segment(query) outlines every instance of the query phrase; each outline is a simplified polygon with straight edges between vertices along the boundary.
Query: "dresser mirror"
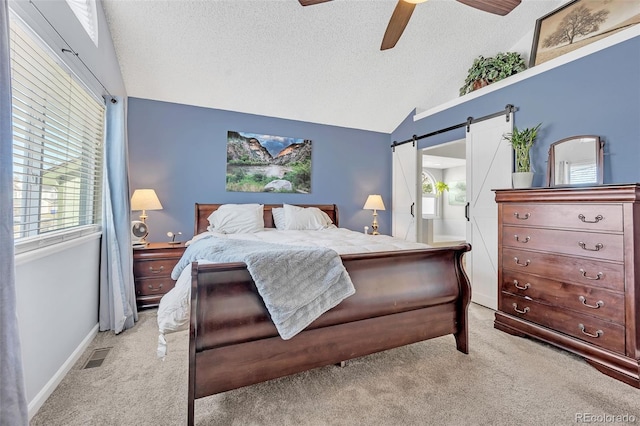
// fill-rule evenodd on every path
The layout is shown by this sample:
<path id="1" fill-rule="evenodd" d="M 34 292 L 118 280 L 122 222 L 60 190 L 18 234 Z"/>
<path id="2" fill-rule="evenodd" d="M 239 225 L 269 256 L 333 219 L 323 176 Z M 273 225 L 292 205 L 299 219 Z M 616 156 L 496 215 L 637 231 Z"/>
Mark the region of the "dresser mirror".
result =
<path id="1" fill-rule="evenodd" d="M 584 135 L 586 136 L 574 136 L 560 140 L 550 145 L 547 169 L 547 186 L 551 187 L 560 186 L 585 186 L 603 184 L 603 148 L 604 142 L 597 136 Z"/>

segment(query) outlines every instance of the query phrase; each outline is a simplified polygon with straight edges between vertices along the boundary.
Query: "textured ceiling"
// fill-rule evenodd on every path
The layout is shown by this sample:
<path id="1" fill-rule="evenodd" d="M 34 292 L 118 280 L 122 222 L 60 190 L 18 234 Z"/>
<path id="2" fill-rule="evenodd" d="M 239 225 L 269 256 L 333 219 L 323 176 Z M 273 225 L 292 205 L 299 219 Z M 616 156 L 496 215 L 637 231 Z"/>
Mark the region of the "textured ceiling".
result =
<path id="1" fill-rule="evenodd" d="M 337 0 L 304 8 L 295 0 L 102 0 L 122 72 L 128 96 L 158 100 L 389 133 L 393 131 L 412 110 L 430 108 L 457 97 L 472 60 L 479 55 L 491 56 L 498 52 L 512 49 L 524 37 L 531 37 L 536 19 L 563 4 L 563 0 L 524 0 L 514 11 L 503 17 L 482 12 L 452 0 L 432 0 L 417 5 L 404 33 L 394 49 L 380 51 L 380 44 L 389 19 L 396 4 L 396 0 Z M 524 46 L 521 53 L 528 54 L 529 46 Z"/>

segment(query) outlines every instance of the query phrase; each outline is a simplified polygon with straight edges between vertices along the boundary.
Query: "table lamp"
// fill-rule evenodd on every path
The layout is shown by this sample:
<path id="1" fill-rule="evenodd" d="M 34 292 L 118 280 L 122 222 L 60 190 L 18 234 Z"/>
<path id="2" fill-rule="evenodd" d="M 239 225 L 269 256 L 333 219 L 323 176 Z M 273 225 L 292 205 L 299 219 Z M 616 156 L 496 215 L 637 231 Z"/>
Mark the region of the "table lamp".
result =
<path id="1" fill-rule="evenodd" d="M 140 220 L 144 223 L 148 216 L 146 213 L 146 210 L 159 210 L 163 209 L 163 208 L 154 190 L 152 189 L 138 189 L 134 191 L 131 200 L 131 211 L 142 211 L 142 214 L 140 216 Z"/>
<path id="2" fill-rule="evenodd" d="M 140 221 L 134 221 L 132 224 L 132 241 L 135 246 L 147 246 L 146 237 L 149 231 L 145 221 L 149 215 L 145 214 L 147 210 L 161 210 L 163 208 L 154 190 L 152 189 L 138 189 L 134 191 L 131 200 L 131 211 L 142 211 L 140 217 Z"/>
<path id="3" fill-rule="evenodd" d="M 374 195 L 369 195 L 367 199 L 363 208 L 369 210 L 373 210 L 372 235 L 379 235 L 378 229 L 377 214 L 377 210 L 385 210 L 385 208 L 381 195 L 373 194 Z"/>

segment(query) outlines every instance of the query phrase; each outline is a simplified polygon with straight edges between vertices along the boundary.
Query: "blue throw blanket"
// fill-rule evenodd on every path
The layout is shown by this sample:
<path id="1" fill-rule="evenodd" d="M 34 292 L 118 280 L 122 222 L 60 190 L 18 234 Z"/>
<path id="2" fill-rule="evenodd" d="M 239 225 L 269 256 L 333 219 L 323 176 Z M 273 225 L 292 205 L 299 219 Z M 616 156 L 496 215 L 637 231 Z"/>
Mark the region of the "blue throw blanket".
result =
<path id="1" fill-rule="evenodd" d="M 205 260 L 218 263 L 237 262 L 244 262 L 255 283 L 257 289 L 282 339 L 290 339 L 305 328 L 323 313 L 332 308 L 356 291 L 338 253 L 328 248 L 296 246 L 252 241 L 217 238 L 212 236 L 200 239 L 188 246 L 183 256 L 171 273 L 172 279 L 177 279 L 184 268 L 194 261 Z"/>

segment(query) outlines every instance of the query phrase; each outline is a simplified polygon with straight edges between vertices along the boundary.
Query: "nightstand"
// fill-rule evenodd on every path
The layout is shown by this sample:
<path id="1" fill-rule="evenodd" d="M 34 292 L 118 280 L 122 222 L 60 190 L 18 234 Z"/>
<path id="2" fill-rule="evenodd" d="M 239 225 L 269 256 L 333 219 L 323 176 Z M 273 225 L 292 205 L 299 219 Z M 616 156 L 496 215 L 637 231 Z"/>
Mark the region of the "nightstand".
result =
<path id="1" fill-rule="evenodd" d="M 136 299 L 138 309 L 150 308 L 159 306 L 160 298 L 175 286 L 175 281 L 171 279 L 171 272 L 181 257 L 185 250 L 184 243 L 173 244 L 165 243 L 150 243 L 145 247 L 133 249 L 133 271 L 135 283 Z"/>

